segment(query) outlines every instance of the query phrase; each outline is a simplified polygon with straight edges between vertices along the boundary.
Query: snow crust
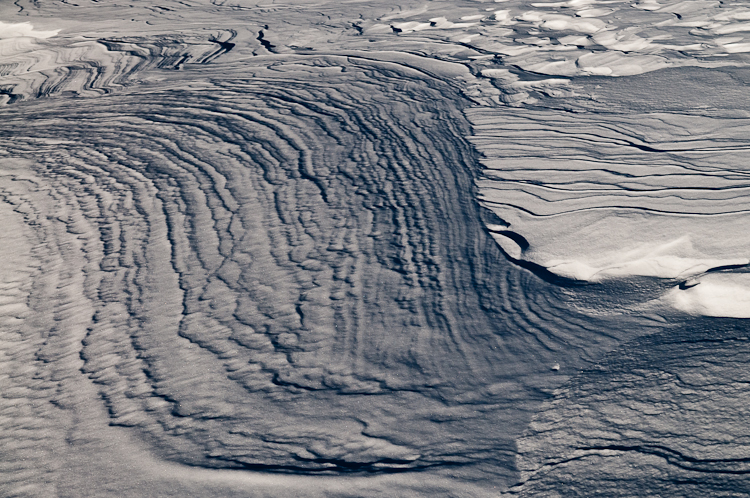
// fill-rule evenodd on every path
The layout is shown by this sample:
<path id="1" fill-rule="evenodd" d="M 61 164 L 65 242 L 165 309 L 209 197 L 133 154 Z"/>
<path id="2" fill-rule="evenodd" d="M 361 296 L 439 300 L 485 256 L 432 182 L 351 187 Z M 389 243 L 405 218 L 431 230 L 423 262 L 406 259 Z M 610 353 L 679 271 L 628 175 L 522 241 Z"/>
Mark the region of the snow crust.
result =
<path id="1" fill-rule="evenodd" d="M 540 2 L 510 1 L 502 2 L 501 9 L 490 7 L 484 9 L 484 14 L 466 15 L 456 19 L 429 17 L 427 12 L 424 19 L 390 24 L 403 34 L 419 32 L 439 36 L 442 30 L 452 30 L 441 36 L 502 56 L 505 62 L 535 73 L 566 76 L 583 75 L 625 76 L 644 73 L 668 66 L 730 64 L 739 62 L 735 55 L 750 52 L 750 40 L 746 37 L 750 29 L 750 10 L 745 4 L 727 5 L 705 0 L 679 2 L 570 0 L 561 2 Z M 377 23 L 368 27 L 369 32 L 374 33 L 390 25 Z"/>

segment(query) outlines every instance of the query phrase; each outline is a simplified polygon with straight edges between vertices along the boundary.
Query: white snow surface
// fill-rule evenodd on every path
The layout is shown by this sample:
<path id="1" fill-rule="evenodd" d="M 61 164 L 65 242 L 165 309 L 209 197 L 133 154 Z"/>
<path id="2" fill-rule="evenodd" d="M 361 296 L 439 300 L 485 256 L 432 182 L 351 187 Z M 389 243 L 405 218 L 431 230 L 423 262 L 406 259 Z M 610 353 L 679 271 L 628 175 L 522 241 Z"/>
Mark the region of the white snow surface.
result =
<path id="1" fill-rule="evenodd" d="M 1 438 L 2 496 L 144 496 L 154 480 L 153 496 L 245 496 L 252 482 L 225 480 L 223 469 L 331 474 L 331 480 L 301 478 L 291 483 L 314 496 L 374 496 L 495 496 L 517 481 L 517 442 L 544 393 L 553 393 L 604 354 L 638 338 L 702 316 L 750 318 L 750 106 L 746 101 L 750 72 L 750 4 L 700 1 L 536 1 L 326 2 L 191 1 L 114 3 L 21 0 L 0 7 L 0 218 L 6 250 L 0 274 Z M 291 481 L 280 473 L 262 484 L 264 496 L 289 496 Z M 207 480 L 209 475 L 229 486 L 217 494 Z"/>
<path id="2" fill-rule="evenodd" d="M 717 273 L 705 275 L 694 281 L 689 282 L 689 286 L 685 289 L 675 288 L 667 294 L 666 298 L 675 308 L 690 314 L 697 315 L 720 317 L 750 318 L 750 274 L 744 273 Z"/>
<path id="3" fill-rule="evenodd" d="M 60 30 L 40 31 L 34 30 L 33 25 L 28 22 L 12 24 L 8 23 L 4 23 L 0 21 L 0 40 L 4 40 L 12 38 L 25 37 L 44 39 L 50 38 L 58 34 Z"/>
<path id="4" fill-rule="evenodd" d="M 472 140 L 484 154 L 484 178 L 478 181 L 480 201 L 501 218 L 506 225 L 490 227 L 496 240 L 511 258 L 533 262 L 564 278 L 594 282 L 637 276 L 677 279 L 695 277 L 713 268 L 750 264 L 750 211 L 747 157 L 750 119 L 744 114 L 704 116 L 677 112 L 593 113 L 573 114 L 563 111 L 518 108 L 500 114 L 488 109 L 470 110 L 476 133 Z M 518 234 L 528 242 L 528 247 L 520 247 L 507 232 Z M 731 293 L 723 292 L 722 299 L 732 299 Z"/>

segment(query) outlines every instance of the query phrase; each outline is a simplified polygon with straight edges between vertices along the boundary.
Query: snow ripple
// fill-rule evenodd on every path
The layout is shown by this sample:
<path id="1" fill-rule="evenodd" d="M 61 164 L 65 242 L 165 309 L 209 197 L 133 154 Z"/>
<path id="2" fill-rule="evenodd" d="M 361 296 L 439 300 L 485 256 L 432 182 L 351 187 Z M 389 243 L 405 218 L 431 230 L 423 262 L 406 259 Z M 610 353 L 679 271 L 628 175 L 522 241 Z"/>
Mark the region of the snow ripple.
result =
<path id="1" fill-rule="evenodd" d="M 513 482 L 522 470 L 520 493 L 547 489 L 546 468 L 605 455 L 636 455 L 636 464 L 660 459 L 690 472 L 745 472 L 745 462 L 731 454 L 738 446 L 703 460 L 693 449 L 709 439 L 704 432 L 682 448 L 657 430 L 640 439 L 627 430 L 627 444 L 572 429 L 554 417 L 577 413 L 554 401 L 535 420 L 553 419 L 549 431 L 537 424 L 515 445 L 544 399 L 568 379 L 581 404 L 605 389 L 587 377 L 568 377 L 626 340 L 663 350 L 670 326 L 693 315 L 746 316 L 747 284 L 747 106 L 735 104 L 748 75 L 739 68 L 683 73 L 688 91 L 664 84 L 667 66 L 743 66 L 747 13 L 702 2 L 673 3 L 509 2 L 480 12 L 475 1 L 389 7 L 363 5 L 358 19 L 341 13 L 341 6 L 208 2 L 194 11 L 167 0 L 162 5 L 112 6 L 119 19 L 131 12 L 134 30 L 102 23 L 86 37 L 17 25 L 0 36 L 0 100 L 0 205 L 7 259 L 0 276 L 0 375 L 4 378 L 0 402 L 2 494 L 62 495 L 82 483 L 97 489 L 114 468 L 120 488 L 144 490 L 148 477 L 129 487 L 134 472 L 122 471 L 117 454 L 164 486 L 181 481 L 180 464 L 221 480 L 233 469 L 336 476 L 351 474 L 401 477 L 411 492 L 468 496 Z M 22 14 L 92 16 L 100 4 L 17 1 Z M 719 75 L 730 82 L 711 103 L 699 91 Z M 698 318 L 703 334 L 723 332 Z M 552 472 L 552 487 L 568 477 Z M 418 471 L 430 485 L 413 484 Z M 618 411 L 623 397 L 606 400 Z M 632 81 L 648 91 L 633 95 Z M 655 331 L 654 342 L 636 340 Z"/>
<path id="2" fill-rule="evenodd" d="M 604 327 L 567 311 L 562 296 L 532 290 L 540 285 L 533 277 L 507 264 L 483 226 L 473 197 L 475 157 L 467 141 L 459 91 L 419 69 L 437 70 L 432 62 L 411 57 L 410 65 L 354 57 L 286 56 L 227 64 L 195 65 L 183 72 L 162 72 L 163 80 L 95 98 L 37 100 L 6 106 L 0 140 L 4 170 L 2 199 L 32 249 L 20 249 L 18 270 L 29 264 L 37 284 L 24 291 L 35 318 L 28 318 L 22 300 L 8 296 L 6 315 L 18 317 L 29 369 L 41 368 L 40 389 L 55 391 L 54 404 L 73 413 L 97 396 L 82 386 L 91 378 L 105 403 L 109 424 L 133 428 L 162 456 L 191 465 L 281 471 L 391 472 L 438 468 L 507 480 L 513 473 L 513 438 L 522 430 L 528 411 L 518 400 L 538 401 L 537 385 L 557 374 L 549 366 L 562 354 L 571 364 L 618 339 L 605 334 L 591 340 Z M 30 417 L 53 417 L 41 407 L 28 407 Z"/>
<path id="3" fill-rule="evenodd" d="M 750 146 L 746 138 L 750 124 L 747 119 L 727 119 L 693 116 L 688 120 L 678 114 L 578 115 L 552 111 L 510 110 L 500 115 L 491 110 L 469 110 L 477 135 L 471 139 L 485 154 L 485 179 L 479 181 L 481 201 L 506 222 L 495 230 L 497 240 L 513 258 L 530 260 L 562 276 L 582 280 L 595 280 L 615 276 L 639 275 L 669 278 L 687 278 L 715 267 L 747 264 L 748 229 L 747 172 L 745 157 Z M 520 246 L 507 233 L 521 233 L 529 246 Z"/>

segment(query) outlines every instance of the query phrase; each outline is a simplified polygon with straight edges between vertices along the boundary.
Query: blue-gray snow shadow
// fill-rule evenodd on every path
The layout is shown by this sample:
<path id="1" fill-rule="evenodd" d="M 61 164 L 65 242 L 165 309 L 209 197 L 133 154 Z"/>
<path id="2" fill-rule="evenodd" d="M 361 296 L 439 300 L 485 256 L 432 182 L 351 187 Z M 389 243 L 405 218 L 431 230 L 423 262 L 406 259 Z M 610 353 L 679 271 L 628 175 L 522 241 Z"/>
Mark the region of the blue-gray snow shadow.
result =
<path id="1" fill-rule="evenodd" d="M 750 488 L 750 460 L 747 456 L 748 379 L 745 366 L 750 358 L 750 330 L 745 320 L 716 318 L 696 318 L 689 323 L 631 341 L 607 354 L 595 365 L 584 370 L 559 389 L 552 400 L 544 404 L 519 444 L 519 464 L 523 479 L 512 491 L 522 496 L 539 496 L 553 491 L 562 496 L 590 496 L 595 493 L 611 496 L 658 495 L 702 496 L 747 493 Z"/>

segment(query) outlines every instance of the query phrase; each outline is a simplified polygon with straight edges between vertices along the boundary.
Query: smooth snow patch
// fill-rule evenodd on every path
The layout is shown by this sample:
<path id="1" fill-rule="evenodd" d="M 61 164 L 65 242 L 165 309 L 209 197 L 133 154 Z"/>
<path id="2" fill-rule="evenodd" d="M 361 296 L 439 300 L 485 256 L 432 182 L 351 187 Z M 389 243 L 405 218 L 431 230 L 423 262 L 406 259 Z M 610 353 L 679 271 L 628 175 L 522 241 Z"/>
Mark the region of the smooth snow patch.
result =
<path id="1" fill-rule="evenodd" d="M 712 259 L 701 255 L 693 246 L 689 236 L 685 236 L 666 243 L 645 243 L 631 249 L 626 246 L 622 249 L 609 251 L 601 257 L 582 261 L 572 260 L 563 261 L 553 260 L 543 265 L 555 274 L 576 280 L 597 281 L 614 277 L 641 276 L 664 278 L 677 278 L 698 275 L 712 268 L 723 266 L 749 264 L 750 260 L 743 258 Z"/>
<path id="2" fill-rule="evenodd" d="M 500 233 L 491 233 L 494 239 L 512 259 L 533 262 L 562 277 L 584 281 L 597 282 L 615 278 L 638 276 L 672 279 L 693 277 L 704 273 L 712 268 L 750 264 L 747 254 L 748 237 L 727 240 L 726 233 L 735 230 L 745 230 L 748 225 L 741 220 L 745 215 L 729 217 L 688 217 L 647 215 L 624 211 L 611 210 L 580 212 L 540 218 L 510 209 L 499 209 L 495 206 L 488 206 L 511 225 L 503 232 L 518 234 L 529 243 L 528 248 L 522 248 L 509 237 Z"/>
<path id="3" fill-rule="evenodd" d="M 13 24 L 9 24 L 0 22 L 0 40 L 5 39 L 21 37 L 28 37 L 40 39 L 46 39 L 57 35 L 60 30 L 46 31 L 35 31 L 32 25 L 28 22 Z"/>
<path id="4" fill-rule="evenodd" d="M 667 294 L 666 299 L 675 308 L 690 314 L 717 317 L 750 318 L 750 274 L 744 273 L 718 273 L 701 276 L 696 282 L 691 282 L 691 286 L 685 289 L 675 288 Z"/>

